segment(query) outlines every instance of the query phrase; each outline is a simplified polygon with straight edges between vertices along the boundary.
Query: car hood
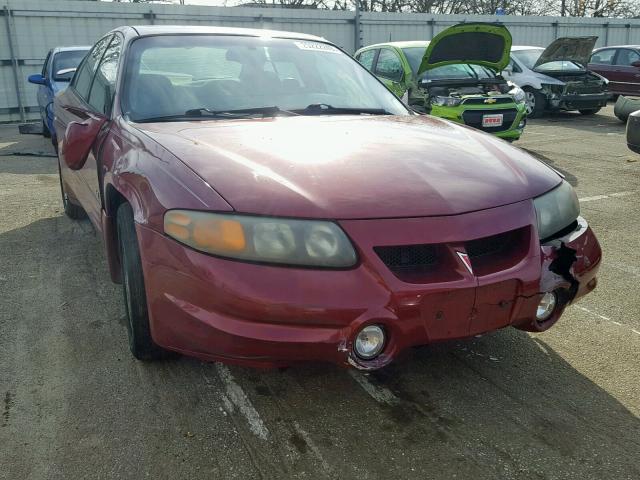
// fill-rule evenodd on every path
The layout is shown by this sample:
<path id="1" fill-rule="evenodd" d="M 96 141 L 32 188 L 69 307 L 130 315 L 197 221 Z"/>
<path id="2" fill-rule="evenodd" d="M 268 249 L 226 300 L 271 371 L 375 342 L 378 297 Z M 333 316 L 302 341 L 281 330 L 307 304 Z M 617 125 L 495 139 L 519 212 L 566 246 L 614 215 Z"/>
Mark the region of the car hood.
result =
<path id="1" fill-rule="evenodd" d="M 552 189 L 561 179 L 554 171 L 524 152 L 486 134 L 433 117 L 423 116 L 324 116 L 145 124 L 133 124 L 166 148 L 211 185 L 236 211 L 255 214 L 330 219 L 383 218 L 450 215 L 495 207 L 528 199 Z"/>
<path id="2" fill-rule="evenodd" d="M 509 55 L 512 43 L 512 38 L 507 28 L 501 25 L 482 23 L 463 23 L 448 28 L 441 32 L 432 39 L 426 50 L 418 70 L 419 75 L 430 69 L 446 65 L 464 63 L 482 65 L 493 69 L 499 72 L 503 70 L 509 62 Z"/>
<path id="3" fill-rule="evenodd" d="M 598 36 L 585 36 L 583 37 L 565 37 L 559 38 L 552 42 L 542 53 L 536 62 L 533 68 L 535 69 L 543 64 L 555 61 L 571 61 L 579 64 L 586 69 Z"/>

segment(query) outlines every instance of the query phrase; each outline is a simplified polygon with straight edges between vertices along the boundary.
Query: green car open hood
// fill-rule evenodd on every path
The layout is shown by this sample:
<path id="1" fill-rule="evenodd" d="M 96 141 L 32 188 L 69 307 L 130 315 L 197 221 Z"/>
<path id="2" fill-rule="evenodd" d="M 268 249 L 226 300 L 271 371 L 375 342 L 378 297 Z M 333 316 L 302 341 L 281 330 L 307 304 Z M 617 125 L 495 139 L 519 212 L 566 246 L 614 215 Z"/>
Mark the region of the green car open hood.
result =
<path id="1" fill-rule="evenodd" d="M 428 70 L 449 64 L 474 64 L 488 67 L 498 72 L 502 71 L 509 63 L 512 38 L 507 28 L 501 25 L 485 23 L 462 23 L 448 28 L 436 35 L 427 48 L 417 73 L 421 74 Z"/>
<path id="2" fill-rule="evenodd" d="M 542 53 L 533 67 L 534 71 L 537 67 L 546 63 L 557 61 L 569 61 L 580 64 L 584 68 L 586 68 L 592 53 L 592 51 L 598 38 L 597 36 L 586 36 L 582 37 L 564 37 L 554 40 Z"/>

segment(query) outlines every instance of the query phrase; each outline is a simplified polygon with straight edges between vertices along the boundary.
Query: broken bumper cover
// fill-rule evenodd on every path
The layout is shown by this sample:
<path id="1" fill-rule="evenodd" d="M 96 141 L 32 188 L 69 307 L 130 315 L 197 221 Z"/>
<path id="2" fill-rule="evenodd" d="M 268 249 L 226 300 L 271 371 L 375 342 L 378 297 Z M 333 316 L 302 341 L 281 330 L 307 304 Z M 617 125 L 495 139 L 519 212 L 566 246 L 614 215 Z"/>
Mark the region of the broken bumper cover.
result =
<path id="1" fill-rule="evenodd" d="M 586 94 L 565 94 L 552 96 L 549 100 L 550 105 L 554 108 L 561 108 L 569 110 L 578 110 L 599 108 L 606 106 L 609 96 L 609 92 L 600 92 L 602 93 Z"/>
<path id="2" fill-rule="evenodd" d="M 365 369 L 375 369 L 386 365 L 408 348 L 442 340 L 468 337 L 512 325 L 522 329 L 540 331 L 554 324 L 567 304 L 593 288 L 601 254 L 596 238 L 583 221 L 579 231 L 541 247 L 532 223 L 536 215 L 529 201 L 485 211 L 448 217 L 379 220 L 354 220 L 339 222 L 357 246 L 362 260 L 355 268 L 344 270 L 320 270 L 259 265 L 216 258 L 194 251 L 144 226 L 137 225 L 143 262 L 152 336 L 162 347 L 206 360 L 218 360 L 258 367 L 286 366 L 296 362 L 323 361 Z M 424 276 L 403 277 L 393 273 L 373 250 L 375 245 L 406 245 L 441 241 L 442 269 Z M 488 237 L 498 231 L 515 230 L 522 243 L 509 261 L 480 264 L 477 272 L 470 272 L 457 255 L 466 245 L 456 240 L 473 231 L 475 237 Z M 369 324 L 381 325 L 387 336 L 385 348 L 377 358 L 366 362 L 353 353 L 353 344 L 360 329 Z M 567 291 L 561 298 L 562 304 L 550 319 L 542 324 L 536 323 L 535 312 L 542 293 L 550 290 Z M 575 259 L 565 256 L 567 248 L 575 252 Z"/>

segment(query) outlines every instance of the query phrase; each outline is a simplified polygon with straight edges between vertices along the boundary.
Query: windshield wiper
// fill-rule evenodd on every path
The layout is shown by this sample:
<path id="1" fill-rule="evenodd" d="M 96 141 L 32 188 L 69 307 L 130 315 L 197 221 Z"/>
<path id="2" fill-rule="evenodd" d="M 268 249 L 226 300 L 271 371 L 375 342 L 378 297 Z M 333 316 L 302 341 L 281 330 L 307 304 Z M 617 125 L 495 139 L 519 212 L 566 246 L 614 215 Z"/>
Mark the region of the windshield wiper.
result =
<path id="1" fill-rule="evenodd" d="M 335 107 L 331 105 L 322 103 L 309 104 L 305 109 L 296 109 L 292 111 L 304 115 L 345 114 L 360 115 L 358 114 L 381 115 L 392 115 L 392 113 L 384 109 L 380 108 Z"/>
<path id="2" fill-rule="evenodd" d="M 140 123 L 168 122 L 177 121 L 185 121 L 216 118 L 245 118 L 254 115 L 262 115 L 263 117 L 274 116 L 278 114 L 297 115 L 300 114 L 290 111 L 281 109 L 276 106 L 269 106 L 265 107 L 259 107 L 243 109 L 223 110 L 215 110 L 207 108 L 201 108 L 191 109 L 182 114 L 166 115 L 132 120 L 135 122 Z"/>
<path id="3" fill-rule="evenodd" d="M 229 116 L 233 117 L 240 116 L 246 116 L 260 114 L 264 116 L 275 116 L 278 114 L 299 115 L 297 113 L 287 110 L 280 109 L 278 106 L 267 106 L 263 107 L 257 107 L 241 109 L 223 110 L 215 110 L 207 108 L 199 108 L 187 110 L 184 116 L 195 117 L 224 117 Z"/>

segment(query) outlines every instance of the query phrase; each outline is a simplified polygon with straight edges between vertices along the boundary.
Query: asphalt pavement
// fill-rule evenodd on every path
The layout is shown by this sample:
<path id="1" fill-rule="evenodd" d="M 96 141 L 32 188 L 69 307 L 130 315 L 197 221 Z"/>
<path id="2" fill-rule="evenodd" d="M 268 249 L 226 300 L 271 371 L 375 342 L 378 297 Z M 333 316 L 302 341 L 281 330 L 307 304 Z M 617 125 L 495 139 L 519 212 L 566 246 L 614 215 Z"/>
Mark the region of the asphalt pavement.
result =
<path id="1" fill-rule="evenodd" d="M 556 326 L 543 334 L 530 334 L 510 328 L 477 338 L 415 349 L 405 359 L 380 372 L 367 374 L 326 365 L 305 365 L 282 370 L 255 370 L 179 357 L 156 363 L 140 363 L 128 353 L 121 288 L 110 283 L 102 245 L 88 221 L 74 222 L 62 215 L 56 161 L 48 142 L 36 135 L 19 135 L 16 125 L 0 126 L 0 479 L 170 478 L 245 479 L 640 479 L 640 156 L 626 149 L 623 127 L 608 108 L 591 118 L 569 113 L 531 121 L 521 141 L 516 143 L 566 175 L 581 199 L 582 212 L 598 236 L 605 254 L 596 291 L 569 308 Z"/>

